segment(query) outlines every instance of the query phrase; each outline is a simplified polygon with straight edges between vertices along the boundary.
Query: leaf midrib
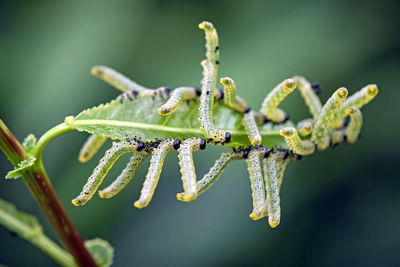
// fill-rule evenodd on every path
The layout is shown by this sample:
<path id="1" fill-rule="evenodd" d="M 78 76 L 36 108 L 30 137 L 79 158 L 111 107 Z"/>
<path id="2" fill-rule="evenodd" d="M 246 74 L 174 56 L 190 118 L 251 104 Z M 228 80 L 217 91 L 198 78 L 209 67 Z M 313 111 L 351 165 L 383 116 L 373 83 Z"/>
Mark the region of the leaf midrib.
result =
<path id="1" fill-rule="evenodd" d="M 141 129 L 161 131 L 175 133 L 179 133 L 198 134 L 196 135 L 202 134 L 200 129 L 174 127 L 162 125 L 142 123 L 136 122 L 132 122 L 113 120 L 100 120 L 94 119 L 86 120 L 78 119 L 73 121 L 73 126 L 103 125 L 110 126 L 128 127 L 132 128 Z M 279 135 L 279 130 L 260 130 L 260 134 L 263 136 Z M 232 135 L 239 136 L 247 136 L 246 132 L 242 130 L 228 130 Z"/>

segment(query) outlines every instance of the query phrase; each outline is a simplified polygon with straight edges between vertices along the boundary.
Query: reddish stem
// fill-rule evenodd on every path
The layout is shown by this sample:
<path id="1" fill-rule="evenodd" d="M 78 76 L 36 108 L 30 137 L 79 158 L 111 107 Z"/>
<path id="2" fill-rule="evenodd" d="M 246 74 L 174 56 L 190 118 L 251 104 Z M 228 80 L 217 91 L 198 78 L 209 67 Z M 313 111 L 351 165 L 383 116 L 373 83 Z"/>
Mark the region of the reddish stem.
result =
<path id="1" fill-rule="evenodd" d="M 93 267 L 97 266 L 94 260 L 84 245 L 84 244 L 73 224 L 67 215 L 56 194 L 40 160 L 31 170 L 25 172 L 23 176 L 23 180 L 37 201 L 54 228 L 57 234 L 67 249 L 74 257 L 79 265 Z M 15 167 L 20 161 L 26 159 L 26 152 L 20 143 L 2 121 L 0 119 L 0 147 L 10 161 Z"/>

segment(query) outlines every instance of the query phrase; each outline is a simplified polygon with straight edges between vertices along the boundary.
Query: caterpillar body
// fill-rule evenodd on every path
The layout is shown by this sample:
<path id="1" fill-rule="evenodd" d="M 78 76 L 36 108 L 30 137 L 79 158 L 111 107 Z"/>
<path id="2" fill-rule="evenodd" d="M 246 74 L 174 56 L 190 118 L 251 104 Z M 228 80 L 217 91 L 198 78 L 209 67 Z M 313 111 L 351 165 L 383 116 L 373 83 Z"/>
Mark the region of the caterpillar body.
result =
<path id="1" fill-rule="evenodd" d="M 128 153 L 134 154 L 123 171 L 114 182 L 98 193 L 103 199 L 115 196 L 130 182 L 145 159 L 151 155 L 150 164 L 139 199 L 133 205 L 138 208 L 144 208 L 150 203 L 159 180 L 166 155 L 174 151 L 178 153 L 183 188 L 183 192 L 177 194 L 177 199 L 186 202 L 195 200 L 216 182 L 231 162 L 244 159 L 247 165 L 253 202 L 253 207 L 250 217 L 255 220 L 268 216 L 268 223 L 273 228 L 279 225 L 281 219 L 280 198 L 279 193 L 282 185 L 284 173 L 289 163 L 301 159 L 303 155 L 309 155 L 340 143 L 352 143 L 357 140 L 363 120 L 360 108 L 372 100 L 378 93 L 377 85 L 369 85 L 347 98 L 348 92 L 346 88 L 337 89 L 323 106 L 319 98 L 320 86 L 309 83 L 305 78 L 298 76 L 286 79 L 267 94 L 259 111 L 250 108 L 246 101 L 237 95 L 236 83 L 230 78 L 226 77 L 220 79 L 223 89 L 216 89 L 219 63 L 219 52 L 218 35 L 212 23 L 203 21 L 198 27 L 205 31 L 206 47 L 206 59 L 201 62 L 203 73 L 201 88 L 193 87 L 179 87 L 172 91 L 167 87 L 160 87 L 156 89 L 149 89 L 134 82 L 116 71 L 104 66 L 97 66 L 92 70 L 92 74 L 123 92 L 113 103 L 121 107 L 149 97 L 160 104 L 153 114 L 143 114 L 147 116 L 159 116 L 161 124 L 175 114 L 181 112 L 189 113 L 198 112 L 197 121 L 192 125 L 197 125 L 198 129 L 180 133 L 180 138 L 176 138 L 171 130 L 159 131 L 160 136 L 144 139 L 127 137 L 119 142 L 115 142 L 102 158 L 78 196 L 72 201 L 74 205 L 83 205 L 94 195 L 112 166 L 121 155 Z M 280 103 L 297 88 L 299 90 L 312 116 L 298 123 L 296 128 L 285 111 L 279 108 Z M 223 145 L 231 147 L 227 151 L 223 152 L 206 174 L 198 181 L 192 153 L 206 149 L 206 145 Z M 223 105 L 239 119 L 241 123 L 233 123 L 230 129 L 220 128 L 218 122 L 213 120 L 214 106 Z M 92 135 L 83 147 L 79 159 L 83 162 L 89 160 L 104 142 L 106 137 Z M 274 129 L 287 144 L 285 148 L 265 145 L 273 142 L 271 136 L 265 134 L 268 129 Z M 182 103 L 197 99 L 201 102 L 197 105 L 190 105 L 183 111 Z M 242 143 L 232 141 L 241 130 L 245 132 Z M 348 126 L 343 125 L 344 120 L 349 120 Z M 137 131 L 138 136 L 145 130 L 141 129 Z M 220 112 L 218 120 L 224 120 Z"/>

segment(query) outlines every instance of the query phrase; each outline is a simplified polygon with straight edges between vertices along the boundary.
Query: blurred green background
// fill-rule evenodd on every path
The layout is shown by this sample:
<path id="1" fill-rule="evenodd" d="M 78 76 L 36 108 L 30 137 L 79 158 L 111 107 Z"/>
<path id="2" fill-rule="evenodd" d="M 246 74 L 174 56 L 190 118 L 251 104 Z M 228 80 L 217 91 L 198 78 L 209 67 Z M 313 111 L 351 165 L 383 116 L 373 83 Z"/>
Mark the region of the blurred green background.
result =
<path id="1" fill-rule="evenodd" d="M 85 206 L 76 208 L 70 202 L 79 192 L 104 150 L 87 164 L 77 162 L 78 151 L 88 134 L 68 133 L 51 142 L 44 152 L 44 161 L 53 184 L 68 213 L 85 239 L 100 237 L 109 241 L 115 248 L 115 266 L 373 266 L 400 266 L 400 183 L 398 167 L 399 161 L 399 116 L 400 38 L 398 33 L 400 5 L 398 1 L 278 1 L 138 1 L 0 2 L 0 116 L 20 140 L 30 133 L 39 136 L 69 115 L 74 115 L 86 108 L 106 102 L 117 96 L 118 92 L 90 75 L 91 67 L 98 64 L 109 65 L 147 87 L 198 85 L 201 78 L 200 62 L 204 57 L 204 35 L 196 26 L 203 20 L 212 21 L 219 31 L 221 52 L 220 76 L 230 75 L 237 82 L 239 92 L 254 108 L 258 108 L 267 92 L 282 80 L 296 74 L 303 75 L 311 81 L 319 81 L 323 90 L 321 97 L 324 102 L 337 87 L 344 86 L 352 93 L 369 83 L 376 83 L 380 91 L 378 97 L 363 109 L 365 121 L 361 138 L 355 145 L 343 146 L 308 157 L 290 166 L 286 174 L 281 195 L 282 217 L 280 227 L 270 229 L 266 220 L 253 221 L 247 216 L 251 211 L 251 194 L 245 162 L 232 163 L 216 185 L 194 202 L 184 203 L 176 201 L 175 194 L 181 191 L 180 175 L 175 153 L 169 154 L 153 202 L 144 210 L 136 210 L 132 204 L 138 198 L 148 162 L 129 186 L 121 194 L 110 200 L 104 200 L 96 196 Z M 9 266 L 55 266 L 54 262 L 26 242 L 12 236 L 0 227 L 0 263 Z M 47 234 L 55 239 L 55 234 L 21 180 L 7 181 L 0 179 L 0 197 L 15 203 L 19 209 L 35 214 L 43 225 Z M 295 92 L 284 102 L 283 107 L 296 122 L 309 115 L 299 93 Z M 195 156 L 198 176 L 205 174 L 222 149 L 212 148 Z M 0 178 L 12 168 L 0 152 Z M 110 174 L 105 184 L 118 174 L 117 166 Z"/>

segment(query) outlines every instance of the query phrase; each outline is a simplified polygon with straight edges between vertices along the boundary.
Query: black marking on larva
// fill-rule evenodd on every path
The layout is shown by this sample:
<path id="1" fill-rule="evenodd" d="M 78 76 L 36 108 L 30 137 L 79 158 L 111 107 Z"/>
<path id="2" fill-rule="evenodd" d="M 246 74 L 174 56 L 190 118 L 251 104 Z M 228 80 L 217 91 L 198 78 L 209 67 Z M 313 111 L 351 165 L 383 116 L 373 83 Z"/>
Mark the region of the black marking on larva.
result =
<path id="1" fill-rule="evenodd" d="M 251 109 L 249 105 L 247 105 L 244 111 L 244 113 L 248 113 Z"/>
<path id="2" fill-rule="evenodd" d="M 220 93 L 220 98 L 217 100 L 220 101 L 224 98 L 224 90 L 222 88 L 218 88 L 218 89 Z"/>
<path id="3" fill-rule="evenodd" d="M 332 146 L 333 144 L 333 140 L 331 138 L 329 141 L 329 146 Z"/>
<path id="4" fill-rule="evenodd" d="M 344 118 L 346 119 L 341 119 L 344 120 L 343 125 L 343 126 L 345 129 L 348 125 L 350 121 L 349 117 Z"/>
<path id="5" fill-rule="evenodd" d="M 316 82 L 311 85 L 311 86 L 317 95 L 321 94 L 322 92 L 322 90 L 318 82 Z"/>
<path id="6" fill-rule="evenodd" d="M 336 148 L 338 145 L 338 143 L 335 143 L 332 147 L 332 149 Z"/>
<path id="7" fill-rule="evenodd" d="M 283 122 L 282 120 L 283 123 L 288 121 L 289 120 L 289 116 L 286 112 L 285 114 Z"/>
<path id="8" fill-rule="evenodd" d="M 173 148 L 176 150 L 178 150 L 180 148 L 181 140 L 179 139 L 175 139 L 173 144 Z"/>
<path id="9" fill-rule="evenodd" d="M 139 92 L 136 90 L 131 90 L 131 92 L 135 99 L 136 99 L 137 95 L 138 97 Z"/>
<path id="10" fill-rule="evenodd" d="M 225 139 L 224 143 L 229 143 L 231 140 L 231 134 L 228 132 L 226 132 L 225 135 Z"/>
<path id="11" fill-rule="evenodd" d="M 126 137 L 126 141 L 129 143 L 131 143 L 131 141 L 128 136 L 127 134 Z"/>
<path id="12" fill-rule="evenodd" d="M 233 152 L 236 153 L 237 153 L 237 151 L 235 147 L 233 147 Z"/>
<path id="13" fill-rule="evenodd" d="M 218 60 L 217 59 L 215 63 L 218 65 L 219 65 L 220 61 Z"/>
<path id="14" fill-rule="evenodd" d="M 263 122 L 264 124 L 269 122 L 270 120 L 266 117 L 268 116 L 263 115 Z"/>
<path id="15" fill-rule="evenodd" d="M 126 96 L 130 101 L 133 101 L 133 99 L 130 92 L 128 92 L 127 91 Z"/>
<path id="16" fill-rule="evenodd" d="M 202 139 L 200 142 L 200 150 L 204 150 L 206 147 L 206 141 Z"/>
<path id="17" fill-rule="evenodd" d="M 297 155 L 296 161 L 297 160 L 301 160 L 303 156 L 298 154 Z"/>
<path id="18" fill-rule="evenodd" d="M 207 140 L 208 143 L 212 141 L 214 139 L 210 138 Z"/>
<path id="19" fill-rule="evenodd" d="M 315 151 L 319 150 L 318 149 L 318 145 L 315 143 L 314 142 Z"/>
<path id="20" fill-rule="evenodd" d="M 249 158 L 248 157 L 249 150 L 247 149 L 243 151 L 243 158 L 245 159 Z"/>
<path id="21" fill-rule="evenodd" d="M 159 94 L 161 98 L 164 98 L 169 96 L 171 90 L 170 87 L 166 86 L 165 86 L 163 87 L 162 87 L 156 90 L 156 94 Z"/>
<path id="22" fill-rule="evenodd" d="M 145 144 L 143 142 L 139 141 L 138 145 L 136 150 L 139 152 L 143 150 L 145 148 Z"/>
<path id="23" fill-rule="evenodd" d="M 201 95 L 201 89 L 200 91 L 199 87 L 193 87 L 193 89 L 196 95 L 199 96 Z"/>
<path id="24" fill-rule="evenodd" d="M 343 142 L 346 143 L 347 143 L 347 135 L 345 134 L 343 134 Z"/>
<path id="25" fill-rule="evenodd" d="M 206 91 L 206 94 L 209 95 L 210 93 L 210 91 Z"/>
<path id="26" fill-rule="evenodd" d="M 152 100 L 154 101 L 157 94 L 157 91 L 154 91 L 152 95 Z"/>
<path id="27" fill-rule="evenodd" d="M 164 87 L 158 90 L 159 97 L 160 96 L 162 98 L 163 98 L 167 96 L 166 92 L 164 96 L 164 92 L 165 88 Z"/>
<path id="28" fill-rule="evenodd" d="M 163 94 L 164 92 L 166 98 L 167 97 L 170 95 L 171 89 L 169 86 L 165 86 L 163 89 Z"/>
<path id="29" fill-rule="evenodd" d="M 283 158 L 283 160 L 287 159 L 289 155 L 289 152 L 288 151 L 284 151 Z"/>
<path id="30" fill-rule="evenodd" d="M 215 52 L 217 52 L 219 50 L 219 46 L 216 46 L 215 48 Z"/>

